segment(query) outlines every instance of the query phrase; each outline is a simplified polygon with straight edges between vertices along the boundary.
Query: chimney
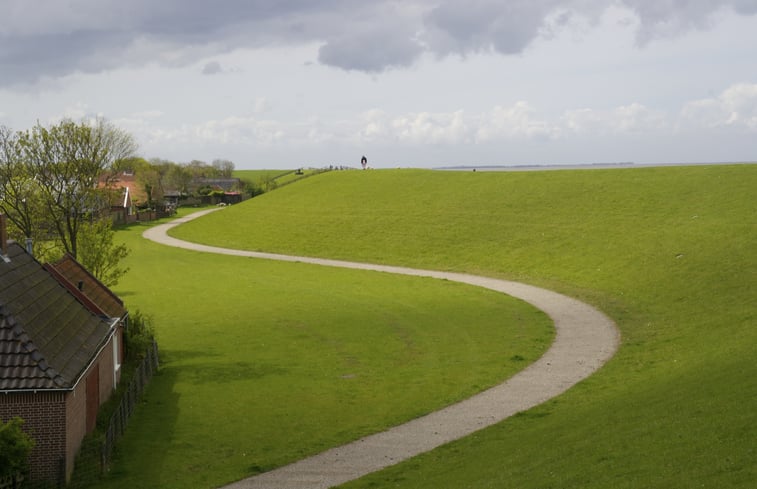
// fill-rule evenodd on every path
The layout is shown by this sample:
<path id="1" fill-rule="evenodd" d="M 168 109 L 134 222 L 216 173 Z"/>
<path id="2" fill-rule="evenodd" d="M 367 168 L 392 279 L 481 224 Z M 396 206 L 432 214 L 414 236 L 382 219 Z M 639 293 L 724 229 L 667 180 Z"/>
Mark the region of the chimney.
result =
<path id="1" fill-rule="evenodd" d="M 5 214 L 0 214 L 0 246 L 2 250 L 2 256 L 8 256 L 8 247 L 7 240 L 8 242 L 7 225 L 7 219 Z"/>

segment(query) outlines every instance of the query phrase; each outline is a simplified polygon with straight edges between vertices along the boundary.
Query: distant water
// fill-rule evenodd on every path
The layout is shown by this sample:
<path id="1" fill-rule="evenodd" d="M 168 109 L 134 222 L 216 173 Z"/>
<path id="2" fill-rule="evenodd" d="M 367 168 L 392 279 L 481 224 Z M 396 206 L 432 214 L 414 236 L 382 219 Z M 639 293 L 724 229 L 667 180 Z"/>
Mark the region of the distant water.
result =
<path id="1" fill-rule="evenodd" d="M 638 164 L 631 162 L 624 162 L 620 163 L 604 163 L 582 164 L 552 165 L 500 165 L 470 166 L 466 165 L 460 166 L 436 167 L 435 170 L 452 171 L 536 171 L 559 170 L 594 169 L 640 168 L 650 167 L 691 166 L 726 165 L 743 164 L 756 164 L 757 162 L 709 162 L 687 163 L 662 163 Z"/>

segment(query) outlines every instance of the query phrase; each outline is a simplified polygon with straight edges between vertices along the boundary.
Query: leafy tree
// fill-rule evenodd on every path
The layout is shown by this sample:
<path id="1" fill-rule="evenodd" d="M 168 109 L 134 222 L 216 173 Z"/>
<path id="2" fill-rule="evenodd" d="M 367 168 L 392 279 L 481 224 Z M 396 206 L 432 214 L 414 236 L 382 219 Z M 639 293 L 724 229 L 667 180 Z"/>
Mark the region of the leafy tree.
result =
<path id="1" fill-rule="evenodd" d="M 17 134 L 13 133 L 10 129 L 4 126 L 0 126 L 0 192 L 2 192 L 2 201 L 0 207 L 5 215 L 27 236 L 31 236 L 33 226 L 27 203 L 27 194 L 33 193 L 35 183 L 33 176 L 29 174 L 23 160 Z"/>
<path id="2" fill-rule="evenodd" d="M 98 119 L 92 123 L 84 122 L 77 123 L 67 119 L 48 128 L 38 124 L 29 131 L 19 133 L 18 140 L 25 163 L 39 186 L 42 204 L 65 251 L 78 258 L 79 236 L 82 223 L 102 214 L 108 204 L 98 186 L 101 175 L 114 172 L 117 163 L 132 156 L 136 150 L 136 144 L 131 136 L 102 119 Z"/>
<path id="3" fill-rule="evenodd" d="M 6 215 L 10 222 L 8 228 L 9 236 L 21 244 L 28 238 L 34 243 L 34 252 L 36 256 L 44 255 L 51 247 L 45 244 L 51 239 L 50 232 L 51 224 L 47 218 L 41 198 L 41 189 L 31 170 L 25 163 L 18 133 L 12 132 L 8 127 L 0 126 L 0 212 Z"/>
<path id="4" fill-rule="evenodd" d="M 35 443 L 21 428 L 24 422 L 20 417 L 14 417 L 6 423 L 0 422 L 0 478 L 11 477 L 25 471 L 28 464 L 28 458 Z"/>
<path id="5" fill-rule="evenodd" d="M 269 175 L 261 177 L 258 181 L 258 188 L 261 189 L 261 193 L 267 192 L 275 189 L 279 186 L 275 178 Z"/>
<path id="6" fill-rule="evenodd" d="M 112 225 L 108 211 L 110 191 L 97 186 L 104 174 L 106 182 L 133 163 L 136 146 L 131 136 L 100 119 L 91 123 L 65 120 L 48 128 L 37 124 L 32 130 L 15 133 L 5 127 L 0 127 L 0 210 L 9 217 L 9 235 L 20 242 L 29 237 L 33 239 L 35 256 L 44 261 L 58 259 L 65 250 L 78 260 L 106 285 L 114 285 L 127 270 L 117 265 L 129 252 L 124 245 L 114 245 Z"/>
<path id="7" fill-rule="evenodd" d="M 119 267 L 119 263 L 129 254 L 128 248 L 123 244 L 114 243 L 114 232 L 111 221 L 107 219 L 101 219 L 83 223 L 80 232 L 79 254 L 78 261 L 101 282 L 108 287 L 116 285 L 121 277 L 127 272 L 129 268 Z"/>

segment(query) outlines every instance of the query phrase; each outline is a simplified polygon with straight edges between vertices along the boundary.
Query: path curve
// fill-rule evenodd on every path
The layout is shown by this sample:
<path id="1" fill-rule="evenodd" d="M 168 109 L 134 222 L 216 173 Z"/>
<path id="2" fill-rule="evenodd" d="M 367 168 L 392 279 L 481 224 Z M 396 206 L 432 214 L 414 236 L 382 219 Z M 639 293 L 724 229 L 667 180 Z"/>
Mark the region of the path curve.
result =
<path id="1" fill-rule="evenodd" d="M 463 401 L 390 429 L 326 451 L 283 467 L 227 485 L 223 489 L 324 489 L 347 482 L 395 464 L 499 422 L 517 413 L 542 403 L 562 393 L 597 370 L 615 354 L 621 338 L 614 322 L 595 308 L 569 297 L 544 289 L 520 283 L 465 274 L 434 271 L 315 258 L 301 257 L 228 249 L 186 242 L 166 235 L 169 229 L 217 210 L 211 208 L 149 229 L 142 234 L 145 238 L 166 245 L 203 252 L 366 270 L 450 280 L 487 288 L 524 300 L 549 315 L 555 324 L 556 336 L 551 346 L 538 360 L 503 383 Z"/>

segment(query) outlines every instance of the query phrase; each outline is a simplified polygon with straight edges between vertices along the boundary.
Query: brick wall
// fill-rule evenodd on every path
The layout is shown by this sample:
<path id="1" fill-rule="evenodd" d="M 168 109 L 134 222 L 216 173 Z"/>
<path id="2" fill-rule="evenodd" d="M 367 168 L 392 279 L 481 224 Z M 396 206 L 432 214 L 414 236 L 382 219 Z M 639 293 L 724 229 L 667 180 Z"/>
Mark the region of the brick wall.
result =
<path id="1" fill-rule="evenodd" d="M 97 364 L 93 364 L 77 385 L 75 389 L 66 396 L 65 415 L 67 427 L 67 436 L 65 446 L 65 477 L 67 482 L 69 480 L 74 466 L 75 457 L 81 445 L 82 440 L 86 433 L 86 384 L 85 380 L 88 373 L 94 368 L 98 368 Z"/>
<path id="2" fill-rule="evenodd" d="M 87 401 L 86 378 L 97 368 L 99 375 L 99 392 L 98 407 L 108 400 L 114 391 L 114 356 L 113 337 L 111 337 L 106 346 L 102 349 L 98 358 L 83 375 L 75 390 L 66 397 L 66 416 L 67 430 L 65 467 L 66 481 L 70 479 L 73 470 L 76 455 L 79 451 L 84 436 L 88 434 L 86 422 L 87 416 Z M 120 335 L 121 327 L 114 333 Z"/>
<path id="3" fill-rule="evenodd" d="M 112 336 L 100 354 L 100 357 L 97 363 L 100 369 L 99 374 L 99 396 L 100 396 L 98 405 L 100 405 L 107 401 L 115 388 L 114 381 L 114 340 Z M 118 327 L 115 334 L 118 334 Z"/>
<path id="4" fill-rule="evenodd" d="M 74 390 L 70 392 L 0 393 L 0 420 L 6 422 L 17 415 L 25 420 L 24 431 L 34 438 L 36 444 L 30 457 L 30 480 L 48 480 L 58 482 L 63 468 L 66 482 L 70 479 L 74 466 L 75 458 L 81 446 L 82 440 L 87 433 L 86 427 L 87 403 L 86 378 L 97 369 L 99 373 L 99 393 L 98 406 L 107 401 L 114 390 L 114 351 L 112 336 L 107 345 L 103 348 L 97 361 L 93 363 L 81 378 Z M 121 339 L 121 327 L 116 333 Z M 120 351 L 123 343 L 121 340 L 118 347 Z"/>
<path id="5" fill-rule="evenodd" d="M 23 429 L 35 440 L 35 446 L 30 457 L 30 480 L 44 480 L 59 481 L 61 462 L 65 457 L 65 445 L 66 439 L 65 426 L 66 420 L 65 393 L 60 392 L 52 393 L 39 393 L 18 393 L 0 394 L 0 418 L 4 423 L 13 417 L 18 416 L 25 420 Z"/>

